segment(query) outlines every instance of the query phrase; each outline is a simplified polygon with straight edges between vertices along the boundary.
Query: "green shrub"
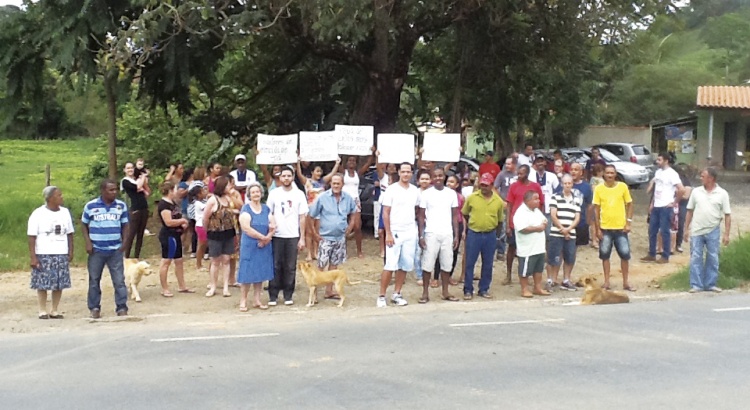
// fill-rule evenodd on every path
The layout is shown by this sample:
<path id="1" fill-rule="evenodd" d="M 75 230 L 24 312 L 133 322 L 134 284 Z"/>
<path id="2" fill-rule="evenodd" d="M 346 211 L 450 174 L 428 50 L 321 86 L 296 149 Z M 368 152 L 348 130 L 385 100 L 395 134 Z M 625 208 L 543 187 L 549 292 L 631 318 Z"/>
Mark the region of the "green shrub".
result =
<path id="1" fill-rule="evenodd" d="M 750 280 L 750 245 L 750 236 L 742 236 L 732 242 L 726 247 L 721 248 L 719 260 L 719 278 L 717 286 L 728 289 L 735 288 Z M 689 266 L 687 266 L 662 280 L 661 284 L 664 289 L 677 290 L 689 290 L 690 286 L 689 275 Z"/>

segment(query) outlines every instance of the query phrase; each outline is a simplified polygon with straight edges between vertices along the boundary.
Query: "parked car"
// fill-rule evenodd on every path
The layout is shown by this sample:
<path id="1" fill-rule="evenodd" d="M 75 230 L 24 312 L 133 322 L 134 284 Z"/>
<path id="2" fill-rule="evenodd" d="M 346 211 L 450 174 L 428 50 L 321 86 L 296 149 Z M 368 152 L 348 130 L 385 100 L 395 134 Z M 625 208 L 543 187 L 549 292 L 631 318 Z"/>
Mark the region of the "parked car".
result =
<path id="1" fill-rule="evenodd" d="M 629 186 L 635 188 L 639 187 L 642 184 L 647 184 L 651 177 L 649 170 L 642 166 L 635 163 L 624 161 L 619 158 L 605 148 L 599 147 L 600 155 L 603 160 L 608 164 L 611 164 L 615 166 L 618 180 L 624 182 Z M 590 157 L 591 155 L 591 148 L 585 148 L 580 150 L 584 152 Z"/>
<path id="2" fill-rule="evenodd" d="M 656 155 L 652 154 L 646 146 L 640 144 L 624 143 L 607 143 L 597 145 L 597 147 L 606 149 L 619 158 L 624 161 L 638 164 L 644 167 L 649 171 L 650 177 L 653 177 L 656 170 L 655 159 L 656 161 Z"/>
<path id="3" fill-rule="evenodd" d="M 375 183 L 378 179 L 376 168 L 373 164 L 360 181 L 360 198 L 361 208 L 362 226 L 369 226 L 371 227 L 374 220 L 374 208 L 373 204 L 374 200 L 374 193 Z M 479 162 L 475 159 L 470 157 L 462 156 L 460 158 L 460 162 L 465 164 L 473 171 L 478 171 L 479 167 Z M 456 165 L 453 165 L 449 171 L 449 172 L 454 173 L 456 172 Z"/>
<path id="4" fill-rule="evenodd" d="M 560 149 L 564 161 L 568 164 L 578 163 L 585 165 L 589 158 L 583 151 L 576 149 L 566 148 L 564 149 Z M 554 171 L 554 150 L 539 149 L 534 151 L 535 157 L 542 156 L 547 160 L 546 170 L 550 172 Z M 567 173 L 569 170 L 569 166 L 565 167 Z"/>

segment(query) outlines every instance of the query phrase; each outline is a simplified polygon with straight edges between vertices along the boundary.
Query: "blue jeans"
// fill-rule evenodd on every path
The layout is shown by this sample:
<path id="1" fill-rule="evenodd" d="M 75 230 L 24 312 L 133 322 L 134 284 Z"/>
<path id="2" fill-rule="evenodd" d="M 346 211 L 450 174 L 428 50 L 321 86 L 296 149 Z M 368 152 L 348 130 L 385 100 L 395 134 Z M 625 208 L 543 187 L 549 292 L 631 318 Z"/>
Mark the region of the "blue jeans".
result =
<path id="1" fill-rule="evenodd" d="M 109 270 L 115 292 L 116 311 L 127 311 L 128 290 L 125 284 L 123 254 L 121 251 L 110 252 L 101 252 L 95 250 L 88 258 L 89 285 L 87 302 L 89 310 L 96 309 L 101 309 L 101 293 L 100 282 L 105 264 Z"/>
<path id="2" fill-rule="evenodd" d="M 496 235 L 495 231 L 483 233 L 473 231 L 469 229 L 466 236 L 466 265 L 464 289 L 464 294 L 473 294 L 473 290 L 474 268 L 480 254 L 482 259 L 481 274 L 479 285 L 479 293 L 488 293 L 492 280 L 493 258 L 496 246 Z"/>
<path id="3" fill-rule="evenodd" d="M 684 239 L 684 231 L 686 219 L 687 209 L 687 200 L 681 200 L 679 203 L 678 224 L 678 228 L 676 236 L 676 247 L 681 247 L 683 243 Z"/>
<path id="4" fill-rule="evenodd" d="M 421 259 L 422 261 L 422 249 L 419 245 L 419 240 L 417 240 L 416 245 L 414 257 L 414 264 L 415 276 L 417 280 L 422 280 L 423 273 Z"/>
<path id="5" fill-rule="evenodd" d="M 506 239 L 506 237 L 505 222 L 501 223 L 501 233 L 497 236 L 496 245 L 496 249 L 498 257 L 501 255 L 505 255 L 507 246 Z"/>
<path id="6" fill-rule="evenodd" d="M 667 207 L 654 207 L 650 215 L 649 228 L 649 256 L 656 257 L 657 235 L 661 233 L 663 245 L 663 258 L 668 259 L 671 253 L 671 244 L 670 231 L 672 219 L 674 215 L 674 211 L 673 208 Z"/>
<path id="7" fill-rule="evenodd" d="M 703 235 L 692 236 L 690 240 L 691 251 L 690 266 L 690 284 L 692 288 L 708 290 L 716 285 L 718 279 L 719 269 L 720 227 L 717 226 L 713 231 Z M 704 260 L 704 247 L 706 252 L 705 261 Z"/>

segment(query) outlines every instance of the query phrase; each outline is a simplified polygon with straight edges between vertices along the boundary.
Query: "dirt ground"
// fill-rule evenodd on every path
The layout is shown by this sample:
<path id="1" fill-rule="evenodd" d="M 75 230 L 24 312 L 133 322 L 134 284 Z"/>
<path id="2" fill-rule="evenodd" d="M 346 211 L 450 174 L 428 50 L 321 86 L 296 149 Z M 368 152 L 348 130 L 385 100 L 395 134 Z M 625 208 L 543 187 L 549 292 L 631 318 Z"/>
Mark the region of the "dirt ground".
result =
<path id="1" fill-rule="evenodd" d="M 29 272 L 8 272 L 0 274 L 0 332 L 32 332 L 72 326 L 85 326 L 89 323 L 86 303 L 87 275 L 85 267 L 74 267 L 72 271 L 72 288 L 64 291 L 60 309 L 67 319 L 60 321 L 36 319 L 36 296 L 29 288 Z M 204 296 L 208 273 L 195 271 L 195 260 L 186 260 L 186 277 L 189 287 L 196 290 L 196 294 L 177 294 L 174 274 L 170 272 L 170 282 L 175 298 L 161 297 L 157 274 L 145 277 L 139 287 L 143 303 L 129 302 L 131 320 L 162 315 L 238 315 L 239 289 L 232 288 L 232 296 L 227 298 L 218 295 L 210 298 Z M 343 267 L 348 273 L 351 280 L 360 280 L 360 284 L 346 287 L 347 299 L 342 313 L 365 312 L 376 314 L 375 300 L 378 294 L 378 283 L 382 267 L 377 240 L 368 235 L 364 242 L 365 258 L 357 259 L 353 241 L 349 245 L 349 258 Z M 631 284 L 637 288 L 636 296 L 658 295 L 668 293 L 655 287 L 657 280 L 675 271 L 689 262 L 689 244 L 684 245 L 685 253 L 673 255 L 669 265 L 643 264 L 638 260 L 647 254 L 648 242 L 645 209 L 638 199 L 639 195 L 634 195 L 641 204 L 636 209 L 632 233 L 630 237 L 633 257 L 631 261 Z M 486 303 L 497 303 L 520 300 L 520 289 L 515 275 L 511 287 L 500 284 L 506 273 L 505 262 L 495 261 L 492 287 L 493 301 L 476 298 L 470 302 L 441 302 L 439 289 L 431 289 L 430 309 L 476 307 Z M 277 315 L 281 313 L 309 313 L 326 311 L 330 314 L 337 310 L 333 301 L 323 300 L 319 290 L 320 304 L 312 308 L 306 308 L 308 289 L 298 272 L 294 306 L 278 306 L 262 312 L 251 308 L 251 315 Z M 587 274 L 601 274 L 601 264 L 596 250 L 589 247 L 579 247 L 573 278 Z M 733 227 L 731 236 L 736 237 L 738 233 L 750 231 L 750 206 L 738 203 L 733 205 Z M 403 290 L 404 297 L 411 303 L 409 307 L 385 309 L 390 312 L 403 309 L 425 309 L 416 304 L 422 289 L 416 285 L 415 276 L 410 272 Z M 105 272 L 102 282 L 102 314 L 106 319 L 114 316 L 113 292 L 109 275 Z M 579 297 L 583 294 L 579 292 L 559 291 L 548 297 L 534 297 L 552 303 Z M 612 284 L 615 290 L 622 289 L 619 259 L 613 251 L 612 266 Z M 462 285 L 451 286 L 451 294 L 462 297 Z M 156 248 L 157 237 L 146 237 L 147 246 Z M 154 269 L 158 269 L 158 258 L 148 258 Z M 268 295 L 264 292 L 264 302 Z"/>

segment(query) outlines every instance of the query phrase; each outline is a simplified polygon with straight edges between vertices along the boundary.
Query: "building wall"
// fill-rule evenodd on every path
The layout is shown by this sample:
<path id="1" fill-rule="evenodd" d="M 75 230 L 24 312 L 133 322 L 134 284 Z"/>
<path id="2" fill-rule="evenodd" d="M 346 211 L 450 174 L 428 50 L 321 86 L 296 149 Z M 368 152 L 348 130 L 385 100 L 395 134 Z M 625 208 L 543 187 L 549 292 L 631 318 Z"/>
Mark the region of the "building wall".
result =
<path id="1" fill-rule="evenodd" d="M 724 141 L 725 123 L 735 121 L 738 123 L 737 130 L 737 146 L 730 148 L 734 151 L 740 151 L 745 152 L 746 146 L 747 131 L 750 126 L 750 116 L 748 111 L 734 110 L 714 110 L 713 141 L 712 145 L 711 160 L 708 159 L 709 122 L 710 110 L 700 110 L 697 112 L 698 120 L 696 153 L 691 164 L 701 167 L 709 165 L 713 165 L 724 166 L 723 159 L 725 146 Z M 738 158 L 735 169 L 739 169 L 739 166 L 742 160 Z"/>
<path id="2" fill-rule="evenodd" d="M 650 149 L 651 147 L 651 132 L 650 127 L 628 127 L 606 126 L 589 126 L 579 135 L 577 147 L 587 147 L 608 142 L 618 142 L 638 144 L 644 145 Z"/>

